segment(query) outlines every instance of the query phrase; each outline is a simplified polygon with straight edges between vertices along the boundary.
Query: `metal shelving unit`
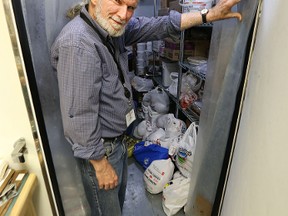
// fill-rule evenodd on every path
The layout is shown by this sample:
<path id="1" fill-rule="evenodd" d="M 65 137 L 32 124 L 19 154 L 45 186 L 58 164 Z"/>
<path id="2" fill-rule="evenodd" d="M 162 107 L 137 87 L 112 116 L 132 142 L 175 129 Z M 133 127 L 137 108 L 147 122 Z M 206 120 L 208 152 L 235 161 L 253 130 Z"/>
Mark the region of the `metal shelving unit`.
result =
<path id="1" fill-rule="evenodd" d="M 199 119 L 200 115 L 191 109 L 190 108 L 184 109 L 181 107 L 179 98 L 180 100 L 181 91 L 180 93 L 181 87 L 181 82 L 183 73 L 189 70 L 192 74 L 203 80 L 205 80 L 206 76 L 206 74 L 198 71 L 191 65 L 186 61 L 184 59 L 184 47 L 185 31 L 182 31 L 181 34 L 180 43 L 179 64 L 178 84 L 177 91 L 177 97 L 175 97 L 171 94 L 169 92 L 162 84 L 161 76 L 157 76 L 155 72 L 155 56 L 156 54 L 153 50 L 153 63 L 154 61 L 153 70 L 153 74 L 152 78 L 155 83 L 168 94 L 171 99 L 175 104 L 176 105 L 175 116 L 177 118 L 179 114 L 179 111 L 183 113 L 191 122 L 195 121 L 199 121 Z M 208 23 L 195 27 L 198 28 L 210 28 L 213 26 L 212 23 Z M 157 0 L 154 0 L 154 13 L 156 17 L 157 15 L 157 10 L 156 12 L 157 4 Z"/>
<path id="2" fill-rule="evenodd" d="M 188 109 L 183 109 L 180 104 L 179 101 L 179 99 L 175 97 L 171 94 L 167 90 L 162 84 L 161 80 L 161 76 L 154 76 L 153 79 L 161 89 L 165 91 L 168 95 L 170 99 L 174 102 L 177 108 L 177 110 L 181 110 L 181 111 L 189 120 L 189 121 L 193 122 L 195 121 L 199 121 L 199 114 L 195 112 L 191 109 L 187 108 Z"/>
<path id="3" fill-rule="evenodd" d="M 194 70 L 196 69 L 187 62 L 185 61 L 183 62 L 179 62 L 179 66 L 186 70 L 188 70 L 194 75 L 203 80 L 207 79 L 206 78 L 206 73 L 202 73 L 196 70 Z"/>

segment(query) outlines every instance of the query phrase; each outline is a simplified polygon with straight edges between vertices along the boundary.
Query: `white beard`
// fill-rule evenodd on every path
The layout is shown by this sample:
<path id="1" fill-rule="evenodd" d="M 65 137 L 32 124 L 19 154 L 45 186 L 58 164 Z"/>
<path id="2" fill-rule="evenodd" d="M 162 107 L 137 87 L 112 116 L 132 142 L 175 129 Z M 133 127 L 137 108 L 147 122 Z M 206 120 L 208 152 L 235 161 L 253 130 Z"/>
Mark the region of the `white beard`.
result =
<path id="1" fill-rule="evenodd" d="M 101 1 L 99 1 L 99 7 L 96 7 L 95 10 L 95 17 L 97 22 L 101 27 L 107 31 L 110 36 L 115 37 L 121 36 L 124 33 L 125 29 L 126 23 L 120 20 L 119 19 L 119 18 L 115 16 L 111 17 L 118 22 L 123 23 L 123 25 L 120 25 L 116 23 L 110 24 L 108 20 L 104 18 L 101 14 Z"/>

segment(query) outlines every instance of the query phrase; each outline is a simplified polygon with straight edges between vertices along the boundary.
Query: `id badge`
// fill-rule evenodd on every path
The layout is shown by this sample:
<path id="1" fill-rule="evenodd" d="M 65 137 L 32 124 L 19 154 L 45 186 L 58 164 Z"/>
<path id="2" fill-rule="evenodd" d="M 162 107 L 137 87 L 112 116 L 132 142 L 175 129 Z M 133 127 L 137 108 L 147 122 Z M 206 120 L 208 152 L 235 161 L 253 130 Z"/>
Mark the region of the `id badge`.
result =
<path id="1" fill-rule="evenodd" d="M 131 109 L 127 115 L 126 113 L 126 124 L 128 128 L 129 126 L 136 118 L 135 114 L 134 109 Z"/>

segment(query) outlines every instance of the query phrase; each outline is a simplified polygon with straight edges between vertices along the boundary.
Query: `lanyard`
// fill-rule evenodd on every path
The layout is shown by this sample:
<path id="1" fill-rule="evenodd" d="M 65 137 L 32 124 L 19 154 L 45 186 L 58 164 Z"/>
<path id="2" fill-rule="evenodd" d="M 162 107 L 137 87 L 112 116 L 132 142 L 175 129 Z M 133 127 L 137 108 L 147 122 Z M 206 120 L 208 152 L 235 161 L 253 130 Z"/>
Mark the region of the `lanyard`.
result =
<path id="1" fill-rule="evenodd" d="M 125 83 L 124 76 L 123 77 L 123 72 L 119 63 L 116 57 L 113 44 L 112 44 L 104 38 L 104 36 L 100 33 L 98 29 L 94 27 L 90 20 L 88 18 L 84 13 L 80 12 L 80 17 L 97 33 L 101 40 L 104 45 L 106 46 L 109 51 L 109 52 L 113 58 L 115 63 L 116 63 L 118 71 L 120 82 L 121 80 L 122 85 L 124 88 L 124 94 L 126 98 L 130 100 L 131 94 L 127 87 L 126 87 L 124 83 Z"/>

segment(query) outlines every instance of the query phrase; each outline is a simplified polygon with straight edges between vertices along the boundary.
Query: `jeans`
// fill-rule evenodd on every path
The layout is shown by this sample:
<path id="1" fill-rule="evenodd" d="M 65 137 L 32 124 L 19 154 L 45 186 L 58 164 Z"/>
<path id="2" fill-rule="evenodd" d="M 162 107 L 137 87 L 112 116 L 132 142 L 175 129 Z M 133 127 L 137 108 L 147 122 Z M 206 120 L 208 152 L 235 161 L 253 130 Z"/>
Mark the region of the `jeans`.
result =
<path id="1" fill-rule="evenodd" d="M 81 173 L 82 179 L 83 184 L 87 199 L 91 209 L 91 216 L 121 216 L 121 214 L 124 202 L 127 183 L 127 149 L 125 140 L 119 139 L 115 139 L 117 140 L 104 141 L 104 146 L 106 150 L 107 159 L 112 166 L 115 170 L 118 176 L 118 183 L 117 187 L 111 190 L 99 189 L 98 183 L 93 165 L 88 160 L 82 159 L 77 159 Z"/>

